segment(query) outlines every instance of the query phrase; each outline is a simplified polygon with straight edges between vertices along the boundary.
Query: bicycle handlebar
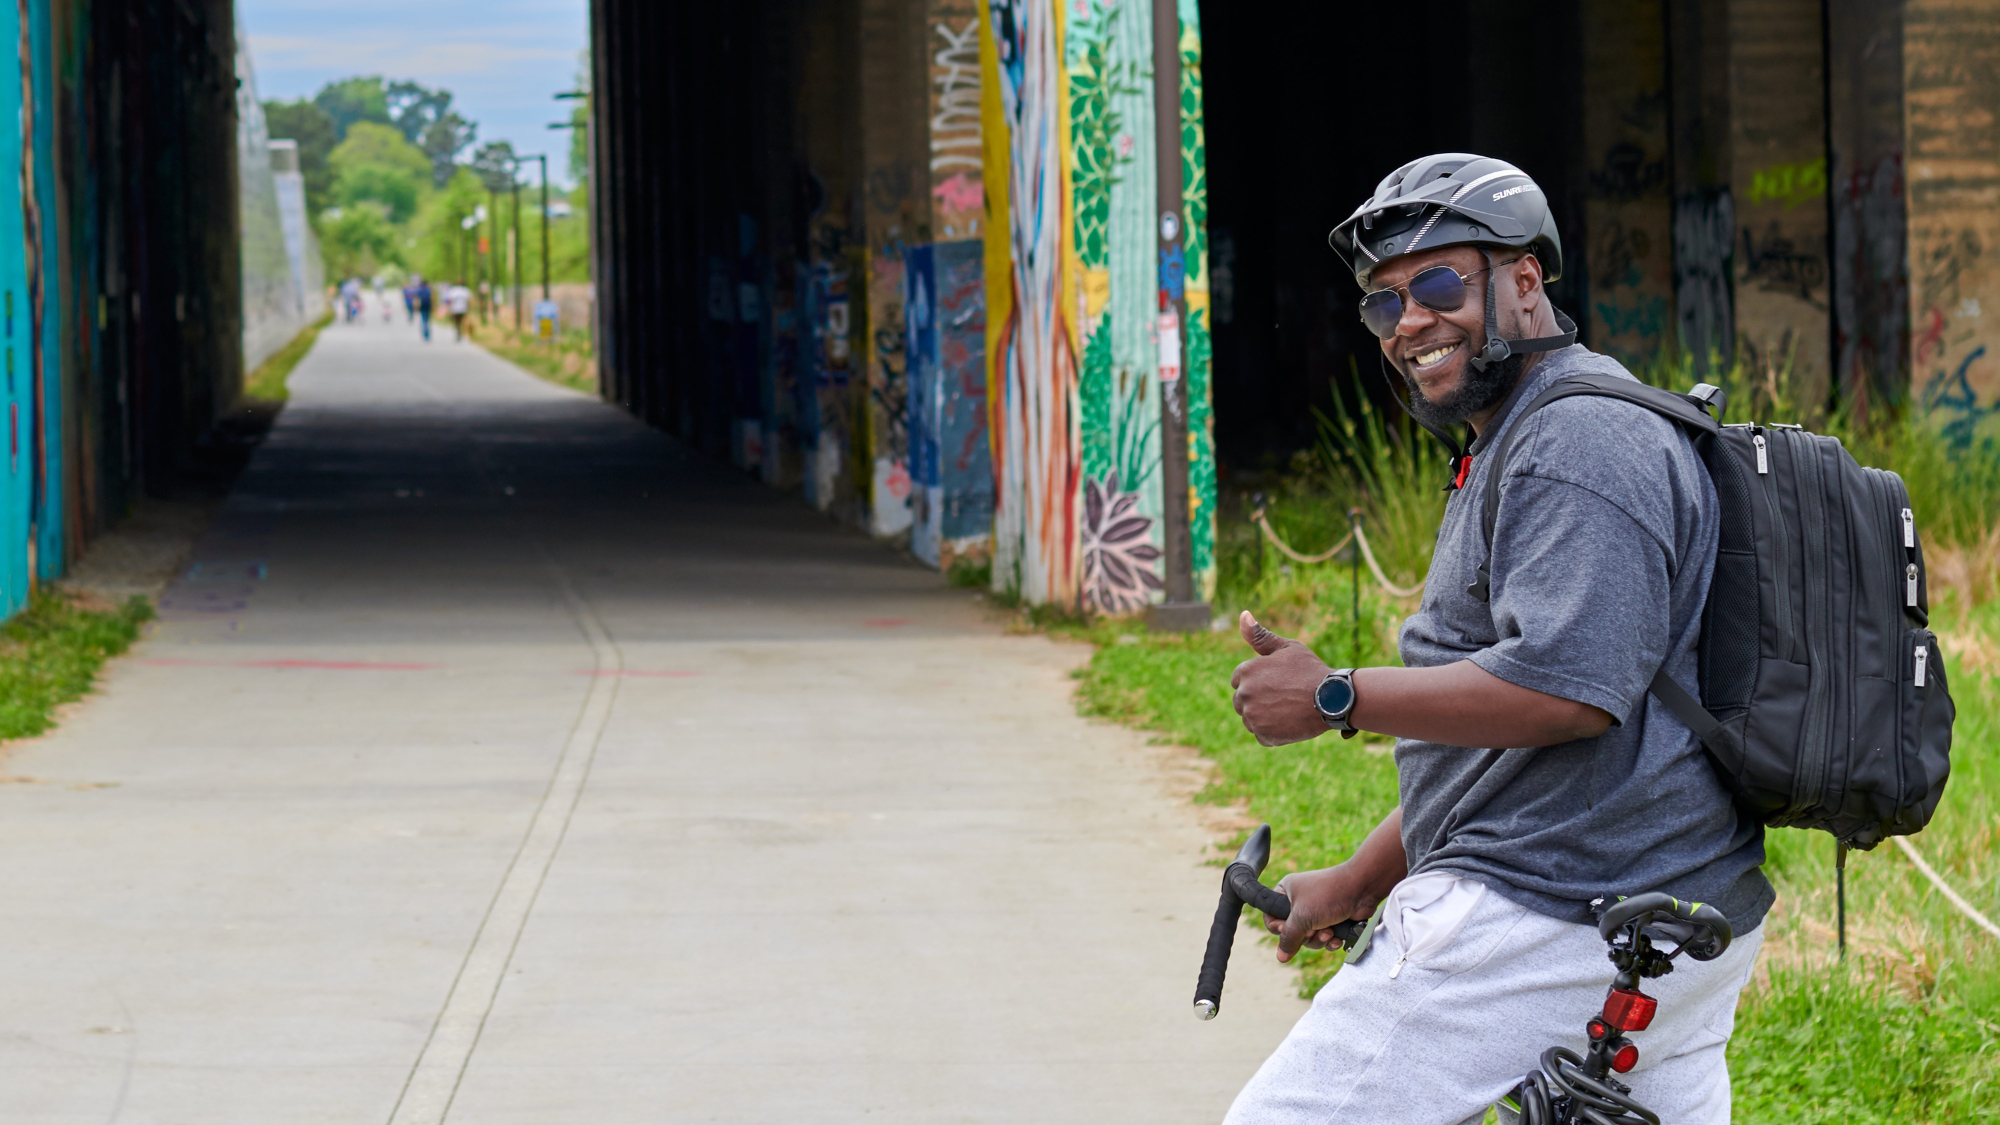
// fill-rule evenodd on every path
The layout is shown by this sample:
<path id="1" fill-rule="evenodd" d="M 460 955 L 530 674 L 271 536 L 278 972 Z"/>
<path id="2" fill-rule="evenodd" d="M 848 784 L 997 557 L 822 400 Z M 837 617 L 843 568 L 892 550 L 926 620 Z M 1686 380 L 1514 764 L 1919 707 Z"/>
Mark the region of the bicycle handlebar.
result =
<path id="1" fill-rule="evenodd" d="M 1193 1005 L 1198 1019 L 1212 1019 L 1216 1014 L 1242 906 L 1246 903 L 1270 917 L 1281 920 L 1289 918 L 1290 902 L 1284 894 L 1261 884 L 1260 877 L 1270 857 L 1271 827 L 1265 823 L 1250 835 L 1223 874 L 1220 902 L 1212 922 Z M 1358 937 L 1363 923 L 1351 920 L 1332 927 L 1337 938 L 1350 947 Z"/>

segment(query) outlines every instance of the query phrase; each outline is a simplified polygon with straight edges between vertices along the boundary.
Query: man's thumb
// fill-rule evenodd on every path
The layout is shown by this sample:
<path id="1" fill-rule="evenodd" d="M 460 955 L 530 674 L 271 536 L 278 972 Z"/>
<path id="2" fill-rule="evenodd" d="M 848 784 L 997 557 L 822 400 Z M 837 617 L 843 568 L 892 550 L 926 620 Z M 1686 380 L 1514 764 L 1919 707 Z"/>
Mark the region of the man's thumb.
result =
<path id="1" fill-rule="evenodd" d="M 1253 615 L 1247 610 L 1241 613 L 1239 620 L 1239 630 L 1246 643 L 1261 656 L 1270 655 L 1289 642 L 1287 638 L 1276 635 L 1257 622 Z"/>

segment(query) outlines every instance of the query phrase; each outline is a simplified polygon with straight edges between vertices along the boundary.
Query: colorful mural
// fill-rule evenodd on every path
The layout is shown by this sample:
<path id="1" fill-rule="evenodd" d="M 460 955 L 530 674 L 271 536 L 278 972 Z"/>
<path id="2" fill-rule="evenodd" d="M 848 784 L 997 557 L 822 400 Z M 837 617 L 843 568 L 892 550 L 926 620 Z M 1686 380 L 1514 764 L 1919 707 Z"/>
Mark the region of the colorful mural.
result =
<path id="1" fill-rule="evenodd" d="M 989 76 L 998 96 L 987 100 L 986 183 L 1006 182 L 1007 195 L 988 190 L 991 214 L 1008 216 L 1008 229 L 987 235 L 988 356 L 997 500 L 994 584 L 1031 602 L 1071 604 L 1095 613 L 1138 612 L 1165 596 L 1161 417 L 1151 8 L 1117 0 L 1064 0 L 1059 4 L 993 0 L 988 9 Z M 1191 440 L 1190 490 L 1197 592 L 1212 588 L 1215 475 L 1211 430 L 1205 175 L 1201 117 L 1199 28 L 1193 2 L 1181 4 L 1181 136 L 1189 323 L 1186 328 Z"/>
<path id="2" fill-rule="evenodd" d="M 1068 126 L 1061 79 L 1061 10 L 1043 0 L 992 0 L 987 7 L 1001 113 L 984 128 L 1004 141 L 1008 159 L 1002 170 L 987 166 L 986 183 L 1005 179 L 1009 260 L 1003 272 L 988 272 L 988 288 L 1008 287 L 1009 308 L 992 310 L 999 327 L 988 353 L 996 500 L 993 582 L 1034 604 L 1075 604 L 1079 577 L 1080 451 L 1076 358 L 1064 293 L 1075 277 L 1065 277 L 1064 259 L 1068 251 L 1066 141 Z"/>

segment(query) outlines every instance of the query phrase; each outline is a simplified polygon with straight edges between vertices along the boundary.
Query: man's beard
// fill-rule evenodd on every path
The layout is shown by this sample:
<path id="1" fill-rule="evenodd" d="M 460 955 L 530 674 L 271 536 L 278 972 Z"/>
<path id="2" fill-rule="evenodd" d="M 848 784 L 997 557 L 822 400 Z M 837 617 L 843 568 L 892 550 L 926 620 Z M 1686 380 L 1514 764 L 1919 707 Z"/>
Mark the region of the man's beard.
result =
<path id="1" fill-rule="evenodd" d="M 1420 422 L 1437 429 L 1446 429 L 1501 403 L 1514 388 L 1523 374 L 1526 356 L 1513 354 L 1499 363 L 1489 365 L 1482 371 L 1468 358 L 1456 388 L 1444 401 L 1435 403 L 1425 397 L 1416 381 L 1398 366 L 1409 390 L 1409 410 Z"/>

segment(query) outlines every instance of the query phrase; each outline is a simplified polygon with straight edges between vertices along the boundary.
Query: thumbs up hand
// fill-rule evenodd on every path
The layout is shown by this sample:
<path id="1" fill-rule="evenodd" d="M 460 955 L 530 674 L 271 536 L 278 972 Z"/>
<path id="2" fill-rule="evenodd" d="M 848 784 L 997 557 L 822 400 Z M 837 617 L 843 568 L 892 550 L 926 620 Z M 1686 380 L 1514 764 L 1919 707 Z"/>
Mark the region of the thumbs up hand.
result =
<path id="1" fill-rule="evenodd" d="M 1245 610 L 1239 618 L 1239 630 L 1245 642 L 1259 655 L 1238 665 L 1232 676 L 1233 703 L 1244 724 L 1263 746 L 1276 746 L 1307 740 L 1326 732 L 1326 726 L 1315 705 L 1315 693 L 1330 668 L 1301 642 L 1274 634 L 1256 621 L 1253 615 Z"/>

